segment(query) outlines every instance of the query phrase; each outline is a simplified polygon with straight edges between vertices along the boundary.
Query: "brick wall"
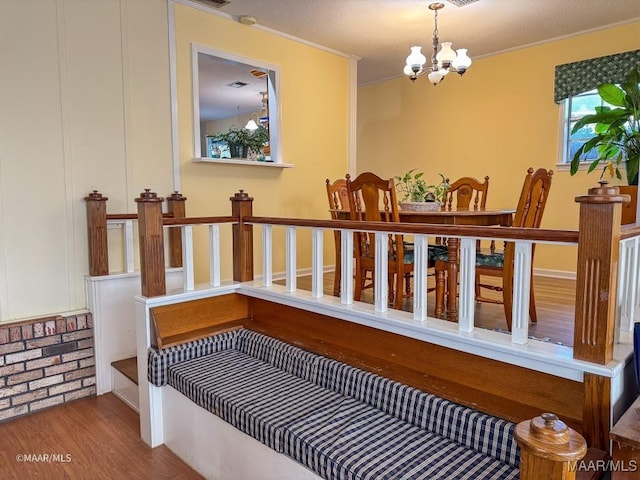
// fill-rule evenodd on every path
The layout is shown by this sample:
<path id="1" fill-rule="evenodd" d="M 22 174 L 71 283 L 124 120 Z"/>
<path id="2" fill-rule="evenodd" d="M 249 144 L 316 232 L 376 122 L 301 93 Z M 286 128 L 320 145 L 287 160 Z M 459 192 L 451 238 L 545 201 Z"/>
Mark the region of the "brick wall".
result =
<path id="1" fill-rule="evenodd" d="M 91 314 L 79 314 L 65 317 L 60 316 L 6 325 L 0 324 L 0 421 L 32 412 L 48 407 L 95 394 L 95 363 L 93 347 L 93 328 Z"/>

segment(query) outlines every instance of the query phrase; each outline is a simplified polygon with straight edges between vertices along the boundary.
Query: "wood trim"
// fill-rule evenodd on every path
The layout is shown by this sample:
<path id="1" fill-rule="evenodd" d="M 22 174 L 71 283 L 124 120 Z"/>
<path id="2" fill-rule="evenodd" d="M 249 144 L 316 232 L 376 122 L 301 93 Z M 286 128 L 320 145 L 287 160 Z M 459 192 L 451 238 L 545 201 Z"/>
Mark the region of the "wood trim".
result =
<path id="1" fill-rule="evenodd" d="M 598 376 L 593 374 L 584 373 L 584 392 L 583 429 L 582 433 L 590 447 L 596 448 L 602 450 L 609 451 L 609 432 L 612 426 L 611 411 L 611 378 Z"/>
<path id="2" fill-rule="evenodd" d="M 638 397 L 632 405 L 618 421 L 610 433 L 610 437 L 613 441 L 613 457 L 614 465 L 621 467 L 619 471 L 612 473 L 612 480 L 629 480 L 638 478 L 638 469 L 640 469 L 640 397 Z"/>
<path id="3" fill-rule="evenodd" d="M 536 417 L 542 412 L 555 412 L 565 423 L 580 432 L 582 428 L 584 395 L 581 383 L 439 346 L 365 326 L 251 297 L 249 303 L 252 320 L 244 326 L 308 350 L 387 377 L 461 404 L 472 407 L 492 415 L 518 422 Z"/>
<path id="4" fill-rule="evenodd" d="M 152 337 L 152 345 L 157 348 L 164 348 L 174 345 L 207 337 L 208 336 L 241 327 L 246 321 L 249 315 L 249 309 L 247 297 L 236 293 L 151 308 L 150 311 L 155 333 Z"/>
<path id="5" fill-rule="evenodd" d="M 164 235 L 162 221 L 162 206 L 163 198 L 146 188 L 135 200 L 138 206 L 138 220 L 140 247 L 141 292 L 143 296 L 150 297 L 164 295 L 166 291 L 164 248 Z"/>
<path id="6" fill-rule="evenodd" d="M 191 225 L 205 224 L 228 223 L 238 222 L 238 216 L 213 216 L 211 217 L 203 217 L 165 218 L 162 223 L 166 226 Z"/>
<path id="7" fill-rule="evenodd" d="M 168 242 L 169 264 L 170 267 L 183 267 L 182 248 L 182 230 L 179 228 L 170 228 L 168 232 Z M 177 191 L 176 191 L 167 198 L 167 213 L 171 215 L 173 219 L 180 218 L 184 218 L 186 215 L 186 198 Z"/>
<path id="8" fill-rule="evenodd" d="M 106 203 L 108 198 L 101 195 L 98 191 L 94 190 L 85 198 L 87 213 L 88 243 L 89 269 L 90 276 L 103 276 L 109 274 L 108 263 L 107 224 Z"/>
<path id="9" fill-rule="evenodd" d="M 252 215 L 253 198 L 248 196 L 242 189 L 230 198 L 232 205 L 232 215 L 238 218 L 238 222 L 232 226 L 233 244 L 233 277 L 234 281 L 244 282 L 253 280 L 254 276 L 253 253 L 253 225 L 249 224 L 246 219 Z"/>

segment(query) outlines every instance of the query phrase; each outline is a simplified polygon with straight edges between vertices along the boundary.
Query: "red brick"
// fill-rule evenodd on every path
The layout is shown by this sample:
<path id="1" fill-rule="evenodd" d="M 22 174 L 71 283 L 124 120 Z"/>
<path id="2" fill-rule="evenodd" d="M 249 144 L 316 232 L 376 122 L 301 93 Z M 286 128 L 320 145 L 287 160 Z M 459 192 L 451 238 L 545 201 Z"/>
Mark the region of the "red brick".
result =
<path id="1" fill-rule="evenodd" d="M 17 372 L 21 372 L 25 370 L 25 366 L 24 363 L 18 363 L 10 365 L 4 367 L 0 367 L 0 376 L 4 376 L 12 374 Z"/>
<path id="2" fill-rule="evenodd" d="M 87 328 L 93 328 L 93 319 L 91 314 L 87 314 Z"/>
<path id="3" fill-rule="evenodd" d="M 63 319 L 59 319 L 57 320 L 56 321 L 56 333 L 62 333 L 66 332 L 66 321 Z"/>
<path id="4" fill-rule="evenodd" d="M 93 330 L 89 329 L 85 329 L 63 334 L 62 337 L 63 342 L 65 342 L 93 337 Z"/>
<path id="5" fill-rule="evenodd" d="M 29 349 L 37 348 L 51 345 L 61 343 L 61 335 L 54 335 L 50 336 L 28 340 L 26 342 L 26 348 Z"/>
<path id="6" fill-rule="evenodd" d="M 11 387 L 7 387 L 0 389 L 0 398 L 3 398 L 21 393 L 23 393 L 27 391 L 27 384 L 19 384 Z"/>
<path id="7" fill-rule="evenodd" d="M 62 373 L 58 375 L 52 376 L 29 382 L 29 390 L 33 391 L 34 390 L 44 387 L 60 383 L 64 381 Z"/>
<path id="8" fill-rule="evenodd" d="M 33 350 L 28 350 L 21 352 L 9 354 L 5 356 L 5 360 L 6 364 L 16 363 L 41 357 L 42 355 L 42 349 L 35 349 Z"/>
<path id="9" fill-rule="evenodd" d="M 62 355 L 62 361 L 64 362 L 76 360 L 93 356 L 93 348 L 87 348 L 89 349 L 80 350 L 73 352 L 67 353 Z"/>
<path id="10" fill-rule="evenodd" d="M 86 315 L 82 314 L 77 316 L 77 329 L 79 330 L 88 328 L 87 327 L 87 320 Z"/>
<path id="11" fill-rule="evenodd" d="M 46 398 L 48 395 L 47 390 L 48 389 L 44 388 L 39 390 L 34 391 L 20 395 L 16 395 L 11 399 L 14 406 L 34 401 L 39 399 Z"/>
<path id="12" fill-rule="evenodd" d="M 17 407 L 16 407 L 5 410 L 0 411 L 0 421 L 22 415 L 27 413 L 28 409 L 27 405 L 22 405 Z"/>
<path id="13" fill-rule="evenodd" d="M 95 386 L 93 386 L 70 392 L 64 395 L 65 401 L 69 401 L 89 396 L 96 394 L 96 390 Z"/>
<path id="14" fill-rule="evenodd" d="M 29 405 L 32 412 L 44 408 L 63 403 L 63 397 L 64 396 L 60 395 L 55 397 L 50 397 L 46 399 L 34 402 Z"/>
<path id="15" fill-rule="evenodd" d="M 45 334 L 48 335 L 55 335 L 56 333 L 56 324 L 55 320 L 50 320 L 46 322 L 45 327 Z"/>
<path id="16" fill-rule="evenodd" d="M 42 322 L 37 322 L 33 324 L 34 334 L 34 338 L 44 337 L 45 333 L 45 324 Z"/>
<path id="17" fill-rule="evenodd" d="M 18 342 L 22 340 L 21 328 L 19 326 L 17 327 L 10 327 L 9 329 L 9 333 L 10 341 L 13 342 Z"/>
<path id="18" fill-rule="evenodd" d="M 86 386 L 95 385 L 96 381 L 96 379 L 94 375 L 93 377 L 89 377 L 82 380 L 83 387 L 84 386 Z"/>
<path id="19" fill-rule="evenodd" d="M 33 328 L 31 324 L 27 325 L 23 325 L 22 328 L 22 339 L 24 340 L 33 338 Z"/>
<path id="20" fill-rule="evenodd" d="M 78 362 L 74 361 L 73 362 L 63 363 L 62 364 L 45 368 L 45 376 L 49 376 L 74 370 L 78 369 Z"/>
<path id="21" fill-rule="evenodd" d="M 9 329 L 7 328 L 0 328 L 0 344 L 10 343 L 9 342 Z"/>
<path id="22" fill-rule="evenodd" d="M 7 380 L 8 385 L 13 385 L 26 382 L 33 380 L 39 379 L 43 377 L 43 373 L 42 370 L 33 370 L 28 372 L 18 373 L 14 374 L 8 377 Z"/>
<path id="23" fill-rule="evenodd" d="M 94 346 L 94 340 L 93 338 L 89 338 L 87 339 L 81 340 L 77 342 L 77 348 L 80 349 L 90 348 Z"/>
<path id="24" fill-rule="evenodd" d="M 1 399 L 0 402 L 0 410 L 2 410 L 9 407 L 11 404 L 11 399 L 9 398 L 5 398 L 7 399 Z"/>
<path id="25" fill-rule="evenodd" d="M 78 389 L 82 387 L 82 382 L 79 380 L 71 382 L 62 384 L 49 388 L 49 395 L 53 396 L 58 394 L 67 392 Z"/>
<path id="26" fill-rule="evenodd" d="M 0 346 L 0 355 L 24 350 L 24 343 L 20 341 L 21 342 L 8 343 L 1 345 Z"/>
<path id="27" fill-rule="evenodd" d="M 89 358 L 81 359 L 79 362 L 79 367 L 82 368 L 95 365 L 95 357 L 91 357 Z"/>
<path id="28" fill-rule="evenodd" d="M 95 367 L 92 367 L 94 366 L 86 368 L 77 370 L 69 372 L 65 374 L 65 381 L 73 380 L 79 378 L 84 377 L 91 376 L 95 375 Z"/>
<path id="29" fill-rule="evenodd" d="M 46 357 L 39 359 L 26 362 L 26 369 L 29 370 L 56 365 L 60 363 L 60 355 L 56 355 L 58 356 Z"/>

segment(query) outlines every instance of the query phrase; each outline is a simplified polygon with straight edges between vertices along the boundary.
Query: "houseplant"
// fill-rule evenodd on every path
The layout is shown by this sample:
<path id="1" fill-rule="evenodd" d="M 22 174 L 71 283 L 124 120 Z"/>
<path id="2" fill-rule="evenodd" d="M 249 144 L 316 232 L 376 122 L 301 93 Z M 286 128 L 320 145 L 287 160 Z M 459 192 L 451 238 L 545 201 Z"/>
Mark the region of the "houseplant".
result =
<path id="1" fill-rule="evenodd" d="M 253 151 L 259 157 L 262 149 L 269 139 L 268 132 L 265 127 L 260 126 L 255 131 L 251 131 L 239 128 L 235 126 L 231 126 L 227 132 L 218 133 L 214 136 L 214 140 L 227 142 L 232 158 L 247 158 L 249 151 Z"/>
<path id="2" fill-rule="evenodd" d="M 443 174 L 440 173 L 441 183 L 428 185 L 423 179 L 424 172 L 416 171 L 418 169 L 413 169 L 400 176 L 395 176 L 396 184 L 396 190 L 404 195 L 400 201 L 400 207 L 405 210 L 417 210 L 421 211 L 438 209 L 444 201 L 449 186 Z"/>
<path id="3" fill-rule="evenodd" d="M 598 93 L 602 100 L 615 108 L 603 105 L 595 108 L 596 113 L 585 116 L 574 125 L 571 133 L 574 134 L 583 127 L 590 127 L 595 135 L 578 148 L 572 160 L 570 170 L 572 176 L 576 174 L 582 157 L 595 150 L 598 156 L 589 166 L 588 172 L 594 171 L 599 165 L 604 164 L 602 175 L 606 172 L 612 177 L 623 178 L 619 169 L 621 164 L 625 164 L 627 181 L 629 185 L 637 185 L 640 160 L 640 71 L 635 67 L 627 76 L 625 80 L 620 86 L 610 83 L 601 84 L 598 88 Z"/>

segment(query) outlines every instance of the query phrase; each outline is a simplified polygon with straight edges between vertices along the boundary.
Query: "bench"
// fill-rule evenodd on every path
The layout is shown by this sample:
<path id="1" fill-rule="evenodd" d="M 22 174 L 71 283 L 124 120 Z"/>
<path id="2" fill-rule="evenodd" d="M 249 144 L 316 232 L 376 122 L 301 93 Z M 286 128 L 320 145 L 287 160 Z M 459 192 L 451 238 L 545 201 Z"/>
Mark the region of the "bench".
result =
<path id="1" fill-rule="evenodd" d="M 166 348 L 150 348 L 148 352 L 148 380 L 156 386 L 170 386 L 198 405 L 274 450 L 298 462 L 325 479 L 357 478 L 384 479 L 422 478 L 435 479 L 518 479 L 519 450 L 513 436 L 515 424 L 454 403 L 386 378 L 304 350 L 246 328 L 242 328 Z"/>

